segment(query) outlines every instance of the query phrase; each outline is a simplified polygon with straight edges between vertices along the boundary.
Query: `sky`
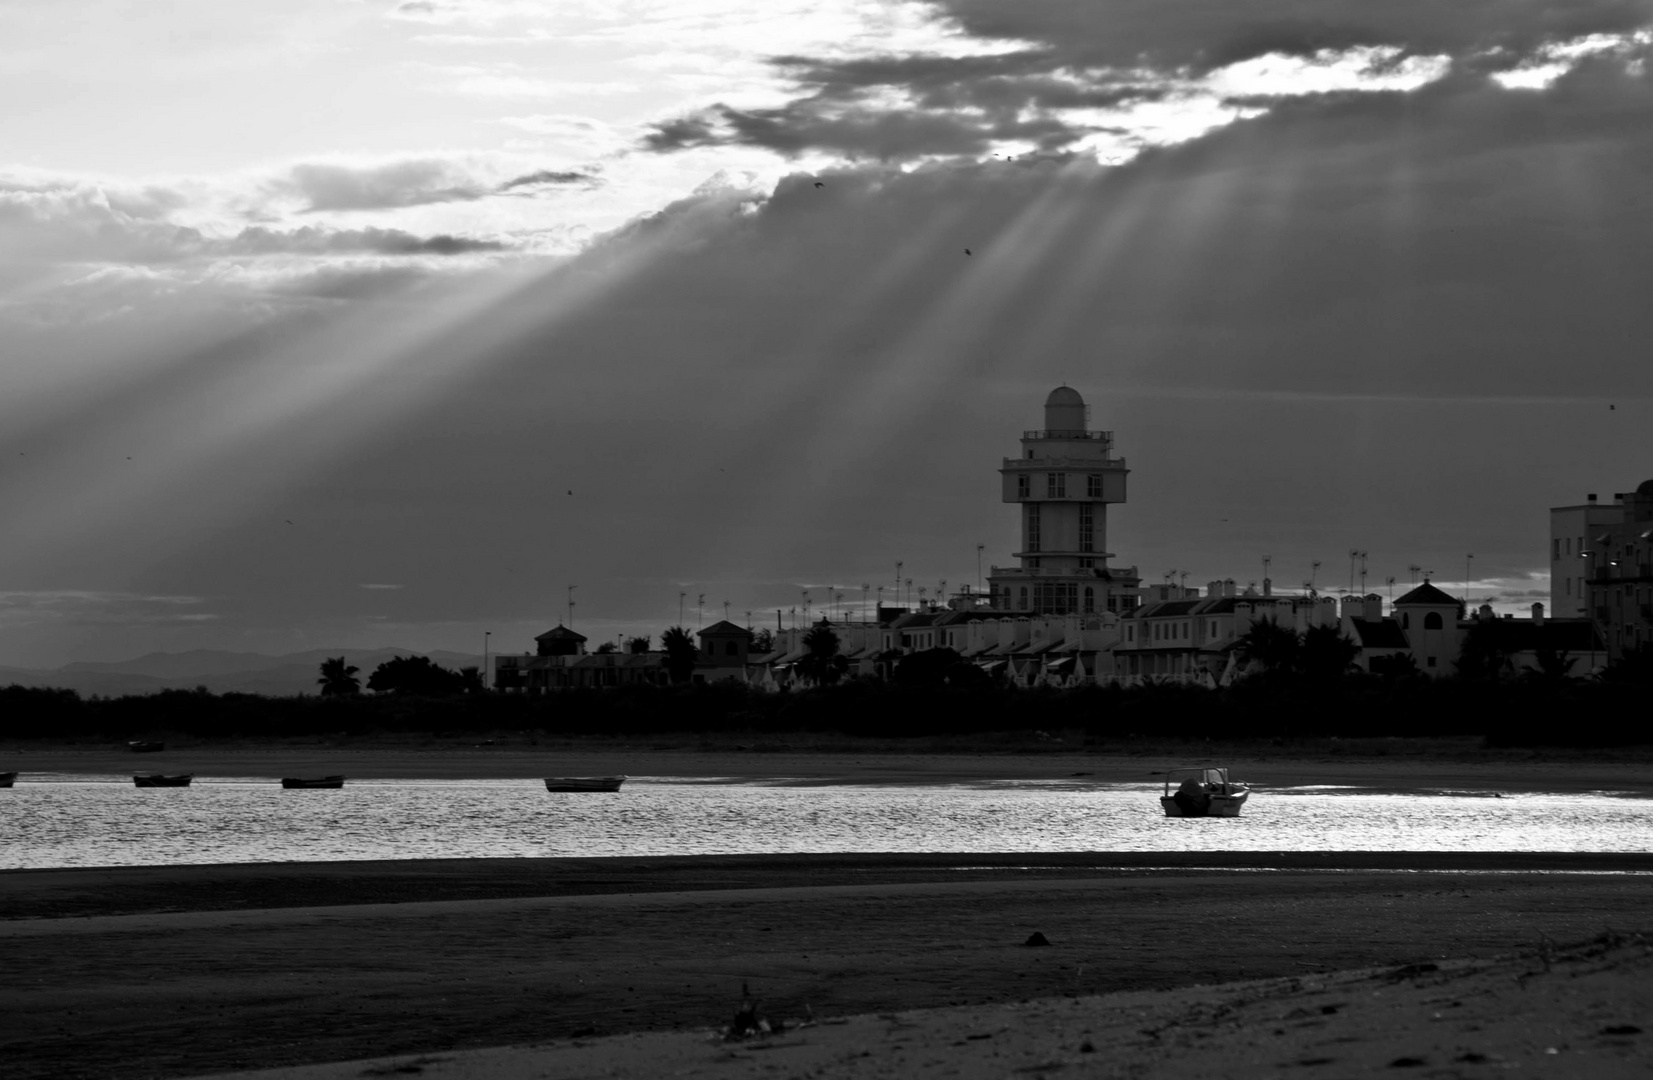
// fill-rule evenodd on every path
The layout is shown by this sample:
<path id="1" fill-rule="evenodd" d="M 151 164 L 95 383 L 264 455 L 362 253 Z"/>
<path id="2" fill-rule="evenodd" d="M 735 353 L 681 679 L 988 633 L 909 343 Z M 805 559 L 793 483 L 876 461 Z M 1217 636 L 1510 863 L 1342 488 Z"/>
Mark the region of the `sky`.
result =
<path id="1" fill-rule="evenodd" d="M 1508 611 L 1548 598 L 1548 508 L 1628 490 L 1653 475 L 1653 0 L 937 0 L 244 0 L 0 0 L 0 143 L 0 666 L 36 667 L 202 647 L 273 653 L 336 646 L 515 651 L 568 617 L 594 641 L 729 617 L 766 625 L 893 595 L 897 566 L 930 596 L 979 582 L 977 565 L 1012 565 L 1018 511 L 1000 502 L 997 470 L 1057 384 L 1078 388 L 1131 467 L 1129 500 L 1109 512 L 1107 548 L 1148 581 L 1260 580 L 1266 556 L 1278 587 L 1347 588 L 1353 551 L 1366 551 L 1367 586 L 1385 595 L 1423 577 Z"/>

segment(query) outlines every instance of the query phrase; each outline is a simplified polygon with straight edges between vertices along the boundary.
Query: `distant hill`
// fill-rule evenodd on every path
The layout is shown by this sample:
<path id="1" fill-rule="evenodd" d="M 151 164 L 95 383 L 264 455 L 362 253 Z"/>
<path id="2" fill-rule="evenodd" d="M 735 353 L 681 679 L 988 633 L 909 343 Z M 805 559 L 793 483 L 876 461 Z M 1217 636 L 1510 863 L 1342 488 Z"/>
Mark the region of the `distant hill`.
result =
<path id="1" fill-rule="evenodd" d="M 397 656 L 422 655 L 453 671 L 468 666 L 481 666 L 482 656 L 441 650 L 421 651 L 387 647 L 374 649 L 316 649 L 276 656 L 218 650 L 194 650 L 176 653 L 152 653 L 125 661 L 78 661 L 53 669 L 0 668 L 0 685 L 71 688 L 83 695 L 115 696 L 150 694 L 167 689 L 192 689 L 201 686 L 214 693 L 242 692 L 278 696 L 316 693 L 319 664 L 327 658 L 345 656 L 347 663 L 357 666 L 363 683 L 378 665 Z"/>

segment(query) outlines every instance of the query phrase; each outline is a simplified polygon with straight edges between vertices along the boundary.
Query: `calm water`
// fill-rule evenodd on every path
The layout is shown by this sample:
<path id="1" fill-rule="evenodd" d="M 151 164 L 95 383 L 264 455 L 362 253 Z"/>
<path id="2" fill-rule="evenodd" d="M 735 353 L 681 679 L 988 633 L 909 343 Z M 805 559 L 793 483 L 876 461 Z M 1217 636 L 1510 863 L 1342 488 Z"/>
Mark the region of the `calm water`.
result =
<path id="1" fill-rule="evenodd" d="M 619 794 L 553 794 L 535 780 L 362 780 L 335 791 L 284 791 L 271 779 L 207 779 L 185 789 L 136 789 L 128 777 L 45 776 L 26 777 L 0 795 L 0 868 L 240 862 L 531 856 L 580 856 L 835 852 L 995 852 L 1245 850 L 1653 851 L 1653 800 L 1618 794 L 1373 793 L 1347 789 L 1287 788 L 1257 790 L 1238 819 L 1166 819 L 1158 806 L 1159 785 L 1123 785 L 1052 781 L 1016 781 L 924 786 L 814 786 L 784 781 L 724 781 L 663 777 L 630 779 Z"/>

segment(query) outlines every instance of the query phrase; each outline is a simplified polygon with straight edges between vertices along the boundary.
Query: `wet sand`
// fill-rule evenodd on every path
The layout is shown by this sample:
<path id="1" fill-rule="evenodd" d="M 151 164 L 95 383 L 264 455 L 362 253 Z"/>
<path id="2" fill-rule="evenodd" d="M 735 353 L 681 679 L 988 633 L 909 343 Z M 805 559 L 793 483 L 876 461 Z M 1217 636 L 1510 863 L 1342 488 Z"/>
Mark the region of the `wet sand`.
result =
<path id="1" fill-rule="evenodd" d="M 1025 856 L 452 861 L 444 863 L 295 864 L 11 872 L 0 876 L 0 895 L 10 898 L 0 937 L 10 976 L 0 985 L 1 1053 L 15 1077 L 177 1076 L 650 1031 L 698 1031 L 728 1023 L 747 984 L 773 1017 L 835 1017 L 1159 989 L 1475 957 L 1647 926 L 1653 857 L 1637 856 L 1314 855 L 1275 860 L 1286 870 L 1235 870 L 1239 856 L 1133 856 L 1088 854 L 1030 859 Z M 1036 930 L 1054 947 L 1023 946 Z"/>

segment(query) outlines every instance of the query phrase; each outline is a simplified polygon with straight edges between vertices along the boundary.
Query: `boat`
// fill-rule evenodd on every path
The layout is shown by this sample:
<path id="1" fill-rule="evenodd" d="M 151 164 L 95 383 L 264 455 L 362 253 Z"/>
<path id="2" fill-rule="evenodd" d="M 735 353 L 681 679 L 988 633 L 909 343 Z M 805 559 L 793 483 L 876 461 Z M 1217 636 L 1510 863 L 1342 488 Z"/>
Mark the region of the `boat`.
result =
<path id="1" fill-rule="evenodd" d="M 15 771 L 10 772 L 0 772 L 0 788 L 9 788 L 13 786 L 16 779 L 19 774 Z"/>
<path id="2" fill-rule="evenodd" d="M 175 787 L 188 787 L 193 778 L 193 774 L 186 774 L 168 775 L 156 773 L 134 774 L 133 779 L 135 786 L 142 788 Z"/>
<path id="3" fill-rule="evenodd" d="M 612 776 L 560 777 L 546 778 L 544 782 L 547 790 L 551 792 L 617 792 L 628 777 L 624 775 Z"/>
<path id="4" fill-rule="evenodd" d="M 1230 780 L 1227 768 L 1199 767 L 1169 770 L 1166 774 L 1164 793 L 1160 800 L 1167 817 L 1237 817 L 1250 793 L 1247 785 Z"/>
<path id="5" fill-rule="evenodd" d="M 316 778 L 281 778 L 281 786 L 285 789 L 341 789 L 344 785 L 345 777 L 341 775 L 334 775 Z"/>
<path id="6" fill-rule="evenodd" d="M 130 751 L 135 753 L 158 752 L 165 750 L 164 742 L 149 740 L 130 740 L 127 744 Z"/>

